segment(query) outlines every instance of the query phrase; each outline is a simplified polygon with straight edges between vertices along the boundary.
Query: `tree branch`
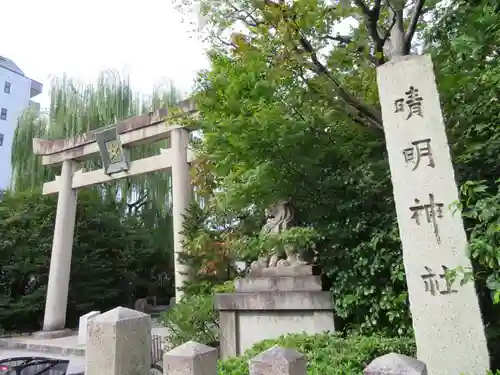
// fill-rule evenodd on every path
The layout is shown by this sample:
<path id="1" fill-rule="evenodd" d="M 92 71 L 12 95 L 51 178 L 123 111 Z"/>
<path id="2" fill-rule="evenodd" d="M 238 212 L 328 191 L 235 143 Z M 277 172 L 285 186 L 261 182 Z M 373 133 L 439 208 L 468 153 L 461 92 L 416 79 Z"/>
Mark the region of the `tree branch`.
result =
<path id="1" fill-rule="evenodd" d="M 381 129 L 383 128 L 381 113 L 368 105 L 364 103 L 342 87 L 341 83 L 337 80 L 325 66 L 321 63 L 317 57 L 317 55 L 312 46 L 297 27 L 297 31 L 299 36 L 299 42 L 304 49 L 310 56 L 317 73 L 325 75 L 335 86 L 340 97 L 349 105 L 353 107 L 374 126 Z"/>
<path id="2" fill-rule="evenodd" d="M 367 5 L 363 0 L 355 0 L 355 4 L 359 7 L 360 7 L 365 16 L 369 15 L 370 13 L 370 9 Z"/>
<path id="3" fill-rule="evenodd" d="M 238 47 L 233 43 L 231 42 L 227 42 L 221 39 L 219 36 L 214 35 L 212 36 L 216 39 L 222 44 L 229 47 L 236 48 Z"/>
<path id="4" fill-rule="evenodd" d="M 383 37 L 383 44 L 385 44 L 385 43 L 389 37 L 392 29 L 394 26 L 396 22 L 396 19 L 395 14 L 392 19 L 391 25 L 389 27 L 386 31 Z"/>
<path id="5" fill-rule="evenodd" d="M 135 212 L 137 212 L 145 203 L 146 205 L 148 195 L 147 191 L 142 194 L 141 195 L 135 202 L 128 204 L 127 205 L 128 210 L 128 214 L 131 214 L 133 210 Z"/>
<path id="6" fill-rule="evenodd" d="M 312 68 L 317 74 L 321 74 L 327 77 L 334 85 L 338 94 L 350 108 L 350 114 L 362 119 L 365 120 L 364 124 L 368 123 L 368 125 L 379 129 L 383 129 L 382 117 L 380 111 L 368 105 L 354 96 L 348 91 L 342 87 L 341 83 L 336 79 L 326 66 L 321 63 L 318 58 L 316 52 L 310 43 L 301 31 L 300 27 L 296 23 L 293 19 L 288 19 L 293 23 L 295 31 L 298 37 L 298 43 L 310 57 L 312 61 Z M 271 0 L 264 0 L 264 6 L 279 7 L 284 6 L 284 1 L 280 0 L 279 4 L 274 2 Z M 378 6 L 377 17 L 375 20 L 375 30 L 376 28 L 376 22 L 380 9 L 381 0 L 375 0 L 375 7 Z M 371 12 L 364 2 L 361 0 L 354 0 L 356 1 Z M 377 31 L 376 36 L 380 41 L 380 37 Z M 331 99 L 326 101 L 331 103 Z"/>
<path id="7" fill-rule="evenodd" d="M 385 41 L 379 34 L 377 25 L 380 16 L 381 6 L 381 0 L 376 0 L 372 9 L 369 8 L 366 3 L 362 0 L 355 0 L 355 4 L 360 7 L 363 13 L 366 23 L 367 30 L 370 37 L 373 43 L 374 47 L 374 55 L 378 62 L 377 66 L 378 65 L 382 65 L 385 61 L 383 50 L 383 46 Z"/>
<path id="8" fill-rule="evenodd" d="M 407 55 L 410 53 L 411 47 L 411 43 L 416 30 L 419 19 L 422 13 L 423 7 L 425 3 L 425 0 L 417 0 L 413 10 L 409 26 L 404 38 L 403 54 Z"/>
<path id="9" fill-rule="evenodd" d="M 237 15 L 235 18 L 243 22 L 248 26 L 253 27 L 257 26 L 263 23 L 262 21 L 258 21 L 252 14 L 256 11 L 256 7 L 252 12 L 243 12 L 234 5 L 234 4 L 230 3 L 229 6 L 234 10 Z M 248 20 L 249 18 L 251 21 L 250 23 Z M 241 13 L 247 13 L 243 15 Z"/>
<path id="10" fill-rule="evenodd" d="M 338 34 L 336 36 L 326 35 L 325 38 L 330 40 L 339 42 L 341 44 L 347 44 L 351 42 L 352 40 L 353 39 L 349 36 L 342 36 Z"/>

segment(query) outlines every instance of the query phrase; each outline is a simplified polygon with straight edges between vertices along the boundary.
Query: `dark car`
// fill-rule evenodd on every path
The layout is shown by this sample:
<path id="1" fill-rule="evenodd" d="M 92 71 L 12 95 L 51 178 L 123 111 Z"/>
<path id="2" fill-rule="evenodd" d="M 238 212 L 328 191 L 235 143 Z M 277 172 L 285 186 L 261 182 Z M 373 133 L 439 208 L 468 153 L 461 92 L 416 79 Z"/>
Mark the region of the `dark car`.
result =
<path id="1" fill-rule="evenodd" d="M 69 360 L 65 360 L 41 357 L 13 357 L 15 358 L 0 359 L 0 375 L 66 375 L 67 369 L 69 364 Z"/>
<path id="2" fill-rule="evenodd" d="M 151 367 L 150 371 L 150 375 L 163 375 L 163 368 L 160 366 L 156 364 L 152 364 Z M 81 372 L 73 374 L 67 374 L 70 375 L 85 375 L 85 372 Z M 2 375 L 1 371 L 0 374 L 1 375 Z"/>

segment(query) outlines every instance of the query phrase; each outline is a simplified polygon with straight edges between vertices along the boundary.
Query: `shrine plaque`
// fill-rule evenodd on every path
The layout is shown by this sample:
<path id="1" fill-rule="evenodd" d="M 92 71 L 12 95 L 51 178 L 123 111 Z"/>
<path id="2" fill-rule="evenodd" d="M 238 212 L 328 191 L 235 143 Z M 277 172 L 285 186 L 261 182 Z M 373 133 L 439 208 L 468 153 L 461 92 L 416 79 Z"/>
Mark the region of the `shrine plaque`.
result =
<path id="1" fill-rule="evenodd" d="M 105 172 L 108 175 L 128 170 L 129 167 L 126 153 L 122 146 L 119 135 L 115 127 L 113 127 L 96 133 L 96 139 Z"/>

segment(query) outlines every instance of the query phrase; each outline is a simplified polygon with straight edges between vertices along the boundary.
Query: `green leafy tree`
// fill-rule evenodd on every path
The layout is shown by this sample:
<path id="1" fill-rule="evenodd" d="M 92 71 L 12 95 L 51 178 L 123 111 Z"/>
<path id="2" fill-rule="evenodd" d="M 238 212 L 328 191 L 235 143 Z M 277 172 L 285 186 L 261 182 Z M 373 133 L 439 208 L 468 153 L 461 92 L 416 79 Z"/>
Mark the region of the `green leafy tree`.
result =
<path id="1" fill-rule="evenodd" d="M 466 282 L 474 278 L 479 295 L 484 320 L 490 340 L 490 351 L 494 360 L 494 368 L 500 367 L 498 347 L 498 340 L 500 336 L 498 297 L 500 293 L 500 184 L 498 172 L 500 168 L 500 161 L 497 154 L 500 147 L 500 130 L 498 90 L 500 82 L 500 56 L 498 52 L 498 42 L 500 35 L 500 8 L 498 2 L 489 0 L 477 0 L 473 1 L 455 1 L 437 13 L 436 21 L 427 31 L 425 37 L 434 57 L 443 109 L 455 164 L 455 172 L 461 184 L 461 197 L 460 208 L 462 208 L 469 239 L 469 250 L 475 270 L 456 270 L 459 278 Z"/>
<path id="2" fill-rule="evenodd" d="M 279 199 L 292 199 L 297 206 L 300 224 L 317 229 L 324 239 L 318 243 L 319 261 L 332 281 L 336 314 L 346 326 L 354 326 L 366 332 L 381 330 L 400 335 L 409 331 L 406 288 L 380 114 L 374 69 L 394 57 L 424 48 L 435 54 L 447 125 L 460 181 L 476 173 L 490 177 L 498 169 L 493 150 L 497 149 L 498 129 L 496 117 L 482 115 L 481 106 L 495 109 L 494 89 L 496 80 L 495 7 L 489 2 L 452 2 L 436 8 L 436 2 L 356 1 L 352 2 L 296 1 L 197 1 L 205 22 L 211 49 L 212 69 L 201 75 L 197 89 L 204 140 L 200 150 L 209 166 L 199 184 L 213 191 L 215 206 L 248 212 L 251 207 L 262 207 Z M 481 105 L 476 105 L 474 89 L 462 90 L 478 84 L 480 76 L 490 88 L 477 97 Z M 422 17 L 425 13 L 431 22 L 426 31 L 433 36 L 422 38 Z M 342 33 L 339 23 L 350 23 L 350 29 Z M 483 59 L 477 67 L 471 55 Z M 464 99 L 468 97 L 470 105 L 463 111 Z M 479 166 L 486 159 L 487 166 Z M 454 71 L 460 72 L 455 80 Z"/>
<path id="3" fill-rule="evenodd" d="M 67 316 L 69 326 L 76 326 L 79 316 L 91 310 L 99 310 L 104 311 L 120 305 L 130 306 L 134 302 L 136 287 L 156 281 L 154 275 L 171 271 L 170 253 L 153 241 L 156 230 L 145 226 L 139 217 L 130 216 L 124 218 L 122 214 L 122 203 L 114 201 L 102 202 L 97 192 L 89 191 L 79 193 Z M 56 206 L 56 199 L 51 196 L 42 196 L 35 192 L 6 194 L 0 204 L 0 325 L 9 330 L 31 330 L 39 328 L 43 318 Z M 165 290 L 163 294 L 169 294 L 172 290 Z"/>
<path id="4" fill-rule="evenodd" d="M 358 8 L 340 9 L 325 4 L 298 0 L 293 5 L 264 3 L 255 4 L 244 2 L 235 6 L 241 10 L 235 14 L 225 2 L 206 10 L 212 26 L 229 27 L 228 23 L 217 25 L 217 20 L 226 19 L 230 23 L 247 11 L 257 20 L 246 19 L 245 37 L 234 35 L 231 53 L 218 47 L 216 37 L 212 54 L 212 69 L 201 76 L 198 88 L 198 101 L 202 114 L 203 143 L 201 150 L 212 163 L 210 173 L 220 190 L 214 193 L 217 207 L 228 207 L 248 212 L 250 207 L 263 207 L 280 199 L 291 199 L 297 208 L 299 225 L 315 228 L 322 239 L 317 245 L 319 261 L 333 285 L 336 316 L 343 321 L 343 327 L 356 327 L 368 332 L 381 329 L 393 334 L 403 334 L 409 331 L 404 274 L 383 137 L 378 110 L 374 64 L 368 57 L 376 57 L 369 50 L 370 38 L 364 31 L 364 21 L 351 32 L 352 41 L 332 49 L 329 55 L 318 60 L 319 50 L 329 43 L 333 24 L 356 13 Z M 361 39 L 365 41 L 366 49 L 358 51 Z M 355 101 L 350 100 L 354 92 L 358 95 Z M 308 47 L 313 42 L 314 52 Z"/>

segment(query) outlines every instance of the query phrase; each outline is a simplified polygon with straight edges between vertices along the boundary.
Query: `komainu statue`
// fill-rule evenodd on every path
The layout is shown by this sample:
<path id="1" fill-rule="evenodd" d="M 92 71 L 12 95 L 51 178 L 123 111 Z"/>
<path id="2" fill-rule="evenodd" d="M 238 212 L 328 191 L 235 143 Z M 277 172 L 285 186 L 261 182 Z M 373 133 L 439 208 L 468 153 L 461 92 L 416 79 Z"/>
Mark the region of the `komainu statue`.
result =
<path id="1" fill-rule="evenodd" d="M 265 210 L 265 213 L 267 220 L 261 231 L 261 235 L 274 234 L 278 234 L 294 226 L 293 222 L 295 218 L 295 211 L 293 205 L 285 200 L 272 206 Z M 251 269 L 287 266 L 294 266 L 308 263 L 302 258 L 301 253 L 294 245 L 285 245 L 284 248 L 275 248 L 266 256 L 261 257 L 251 265 Z"/>

